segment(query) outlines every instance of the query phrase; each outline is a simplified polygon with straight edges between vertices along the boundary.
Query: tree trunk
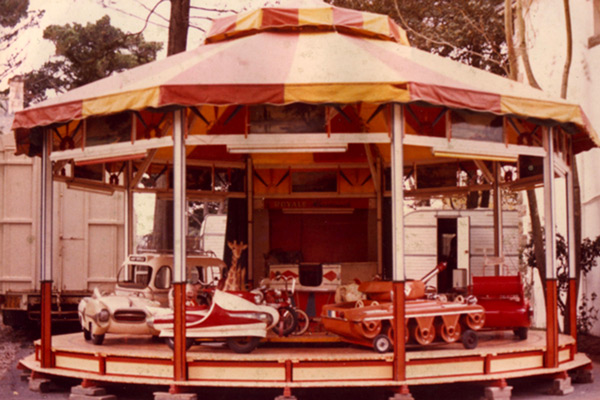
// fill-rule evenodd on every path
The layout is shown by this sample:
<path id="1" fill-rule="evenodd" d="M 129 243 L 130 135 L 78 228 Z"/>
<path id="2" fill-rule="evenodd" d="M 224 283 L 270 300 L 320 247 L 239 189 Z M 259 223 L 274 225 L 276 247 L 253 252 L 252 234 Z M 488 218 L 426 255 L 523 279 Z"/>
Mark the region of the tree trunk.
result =
<path id="1" fill-rule="evenodd" d="M 545 253 L 544 239 L 540 219 L 535 190 L 527 190 L 527 194 L 529 210 L 532 227 L 532 236 L 534 247 L 534 251 L 536 266 L 539 271 L 543 289 L 546 287 L 546 276 Z M 546 292 L 544 289 L 544 297 L 546 297 Z"/>
<path id="2" fill-rule="evenodd" d="M 575 266 L 569 265 L 569 268 L 575 268 L 575 273 L 576 281 L 579 282 L 581 271 L 580 258 L 582 237 L 581 230 L 581 205 L 580 188 L 577 170 L 576 158 L 572 156 L 572 162 L 571 166 L 573 177 L 574 194 L 573 198 L 574 208 L 574 227 L 575 233 L 574 242 L 575 256 Z M 563 72 L 561 86 L 561 98 L 566 99 L 568 86 L 568 81 L 572 59 L 572 27 L 569 0 L 563 0 L 564 11 L 565 15 L 566 41 L 566 57 Z M 570 312 L 565 312 L 565 328 L 570 327 Z M 567 296 L 566 310 L 570 310 L 570 301 L 578 301 L 576 296 L 574 300 Z M 574 332 L 567 332 L 573 335 Z"/>
<path id="3" fill-rule="evenodd" d="M 537 89 L 541 89 L 540 85 L 537 82 L 533 74 L 528 54 L 525 37 L 525 24 L 523 16 L 522 4 L 522 0 L 517 0 L 516 14 L 517 24 L 517 47 L 520 55 L 523 61 L 525 71 L 529 84 Z"/>
<path id="4" fill-rule="evenodd" d="M 534 248 L 535 262 L 539 272 L 543 288 L 546 288 L 546 277 L 545 250 L 543 234 L 539 213 L 535 189 L 528 189 L 527 194 L 528 202 Z M 529 84 L 534 87 L 541 89 L 533 74 L 527 51 L 525 37 L 525 26 L 521 0 L 517 0 L 516 6 L 517 34 L 517 44 L 518 52 L 523 61 L 525 71 Z M 516 79 L 516 73 L 512 74 L 513 64 L 510 58 L 510 48 L 512 44 L 512 33 L 509 42 L 509 30 L 507 29 L 507 41 L 509 48 L 509 59 L 511 70 L 511 79 Z M 512 0 L 505 0 L 505 14 L 512 14 Z M 508 28 L 512 28 L 512 25 L 507 20 L 504 25 Z M 515 59 L 514 65 L 517 64 Z M 546 293 L 544 289 L 544 297 Z"/>
<path id="5" fill-rule="evenodd" d="M 516 81 L 518 76 L 518 63 L 517 56 L 514 44 L 514 25 L 512 9 L 512 0 L 505 0 L 505 35 L 507 46 L 509 66 L 509 78 Z"/>
<path id="6" fill-rule="evenodd" d="M 561 87 L 561 98 L 566 99 L 567 95 L 568 81 L 571 63 L 572 61 L 572 39 L 571 18 L 570 11 L 569 0 L 563 0 L 565 16 L 565 24 L 567 38 L 566 47 L 566 52 L 567 52 L 564 66 Z"/>
<path id="7" fill-rule="evenodd" d="M 169 25 L 169 34 L 168 41 L 167 56 L 186 51 L 189 22 L 190 0 L 171 0 L 171 9 Z"/>

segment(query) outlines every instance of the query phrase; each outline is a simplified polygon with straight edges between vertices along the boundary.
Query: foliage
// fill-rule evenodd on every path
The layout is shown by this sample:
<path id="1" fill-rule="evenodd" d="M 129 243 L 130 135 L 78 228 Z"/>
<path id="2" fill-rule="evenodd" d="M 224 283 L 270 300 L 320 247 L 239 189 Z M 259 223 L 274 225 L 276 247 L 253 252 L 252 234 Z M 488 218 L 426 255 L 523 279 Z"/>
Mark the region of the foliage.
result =
<path id="1" fill-rule="evenodd" d="M 557 276 L 559 294 L 568 292 L 569 277 L 568 254 L 568 247 L 565 239 L 562 235 L 556 234 Z M 600 257 L 600 235 L 593 240 L 589 238 L 585 238 L 582 242 L 580 247 L 581 259 L 580 264 L 585 277 L 590 270 L 597 265 L 597 258 Z M 597 319 L 598 310 L 592 304 L 588 304 L 588 300 L 584 296 L 579 307 L 580 314 L 577 321 L 579 330 L 579 318 L 585 326 L 590 325 L 588 330 Z M 527 266 L 534 268 L 538 268 L 535 255 L 533 240 L 530 234 L 529 241 L 523 250 L 522 255 L 524 261 Z M 565 315 L 566 305 L 560 295 L 558 297 L 558 305 L 562 315 Z M 596 293 L 592 293 L 590 303 L 594 301 L 596 297 Z M 542 270 L 539 274 L 542 275 Z"/>
<path id="2" fill-rule="evenodd" d="M 412 46 L 446 57 L 504 76 L 508 75 L 508 65 L 504 27 L 504 0 L 326 0 L 334 5 L 389 15 L 406 31 Z"/>
<path id="3" fill-rule="evenodd" d="M 598 314 L 599 310 L 595 307 L 594 302 L 597 297 L 597 293 L 592 293 L 589 300 L 586 295 L 582 295 L 581 303 L 578 308 L 579 312 L 577 318 L 577 329 L 578 333 L 583 334 L 589 334 L 593 326 L 598 319 Z"/>
<path id="4" fill-rule="evenodd" d="M 41 10 L 35 11 L 28 11 L 29 5 L 29 0 L 0 0 L 0 80 L 10 75 L 15 69 L 21 65 L 25 57 L 24 49 L 16 49 L 15 43 L 22 31 L 37 25 L 39 20 L 45 12 Z"/>
<path id="5" fill-rule="evenodd" d="M 14 28 L 22 19 L 26 18 L 28 14 L 27 11 L 29 4 L 29 0 L 0 0 L 0 26 Z"/>
<path id="6" fill-rule="evenodd" d="M 162 48 L 162 44 L 157 42 L 146 42 L 142 35 L 127 34 L 111 25 L 109 16 L 104 16 L 93 24 L 89 23 L 85 26 L 76 23 L 62 26 L 54 25 L 48 26 L 44 31 L 44 38 L 52 41 L 56 49 L 54 58 L 43 65 L 40 69 L 25 74 L 25 98 L 27 104 L 45 99 L 49 90 L 61 92 L 75 88 L 108 76 L 113 73 L 122 71 L 155 60 L 157 52 Z"/>

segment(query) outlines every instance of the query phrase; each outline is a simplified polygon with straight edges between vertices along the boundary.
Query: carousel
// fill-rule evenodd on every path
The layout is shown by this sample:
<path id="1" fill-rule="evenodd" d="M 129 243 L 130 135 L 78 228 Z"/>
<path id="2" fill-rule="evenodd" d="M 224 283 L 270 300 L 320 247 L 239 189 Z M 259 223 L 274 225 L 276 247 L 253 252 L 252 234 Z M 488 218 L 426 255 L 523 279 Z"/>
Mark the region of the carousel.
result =
<path id="1" fill-rule="evenodd" d="M 488 398 L 510 398 L 508 379 L 545 374 L 568 393 L 570 373 L 590 374 L 591 360 L 577 352 L 575 288 L 572 161 L 575 154 L 599 145 L 600 141 L 580 107 L 519 83 L 410 47 L 405 32 L 386 16 L 340 8 L 318 2 L 302 8 L 266 7 L 215 20 L 203 46 L 100 80 L 17 113 L 13 125 L 18 153 L 41 158 L 40 276 L 42 292 L 42 334 L 34 353 L 19 363 L 37 380 L 60 376 L 81 379 L 81 391 L 110 382 L 163 385 L 174 395 L 193 391 L 196 386 L 282 388 L 284 398 L 293 398 L 294 388 L 353 387 L 389 387 L 395 398 L 410 398 L 410 386 L 458 382 L 486 382 Z M 84 334 L 52 335 L 52 181 L 99 192 L 123 191 L 126 195 L 126 251 L 138 266 L 152 258 L 134 247 L 133 195 L 151 192 L 173 204 L 165 221 L 166 242 L 172 253 L 172 307 L 149 307 L 148 328 L 141 333 L 118 331 L 99 338 L 98 327 L 122 314 L 131 322 L 140 316 L 123 310 L 94 315 L 83 326 Z M 412 240 L 405 230 L 406 212 L 413 203 L 491 192 L 490 266 L 464 251 L 452 262 L 406 254 Z M 530 313 L 519 278 L 502 267 L 508 237 L 503 232 L 503 193 L 543 187 L 545 231 L 545 330 L 529 329 Z M 190 253 L 206 251 L 203 242 L 189 239 L 186 205 L 195 198 L 227 203 L 225 252 L 216 255 L 228 268 L 226 282 L 209 290 L 207 305 L 186 303 Z M 559 330 L 555 229 L 555 186 L 565 184 L 569 265 L 570 324 Z M 310 320 L 307 332 L 287 337 L 265 331 L 272 326 L 283 328 L 276 312 L 264 312 L 270 293 L 260 287 L 265 277 L 291 296 L 284 298 Z M 356 280 L 358 298 L 335 298 L 341 287 L 350 288 Z M 417 241 L 441 246 L 434 232 Z M 170 346 L 151 336 L 170 336 Z M 248 334 L 250 341 L 235 341 Z"/>

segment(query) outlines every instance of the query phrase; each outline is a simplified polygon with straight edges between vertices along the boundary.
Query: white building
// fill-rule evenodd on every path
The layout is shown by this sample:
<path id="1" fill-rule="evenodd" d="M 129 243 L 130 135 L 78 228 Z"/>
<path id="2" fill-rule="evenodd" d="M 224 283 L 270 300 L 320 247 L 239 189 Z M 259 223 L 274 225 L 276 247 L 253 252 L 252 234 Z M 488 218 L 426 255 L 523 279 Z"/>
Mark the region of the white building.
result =
<path id="1" fill-rule="evenodd" d="M 571 0 L 569 3 L 571 12 L 573 56 L 569 76 L 567 98 L 582 105 L 597 132 L 600 128 L 600 37 L 600 0 Z M 544 90 L 555 95 L 560 95 L 563 70 L 566 58 L 567 40 L 563 0 L 523 0 L 526 25 L 528 50 L 535 78 Z M 600 149 L 597 148 L 577 156 L 578 168 L 581 185 L 582 217 L 582 237 L 596 238 L 600 234 L 600 179 L 598 173 L 600 169 Z M 582 283 L 582 293 L 588 297 L 594 292 L 600 295 L 600 267 L 596 267 Z M 593 334 L 600 335 L 600 321 L 592 329 Z M 600 307 L 600 298 L 594 305 Z"/>

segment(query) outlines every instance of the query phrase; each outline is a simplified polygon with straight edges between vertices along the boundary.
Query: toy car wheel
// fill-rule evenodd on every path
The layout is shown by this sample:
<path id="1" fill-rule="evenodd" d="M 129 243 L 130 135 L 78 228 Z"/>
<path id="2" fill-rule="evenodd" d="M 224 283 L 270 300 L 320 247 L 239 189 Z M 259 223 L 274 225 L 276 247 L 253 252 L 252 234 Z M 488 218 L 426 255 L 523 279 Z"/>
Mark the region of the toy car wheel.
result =
<path id="1" fill-rule="evenodd" d="M 528 336 L 528 328 L 526 327 L 518 327 L 520 328 L 516 328 L 513 330 L 515 335 L 520 339 L 518 340 L 526 340 Z"/>
<path id="2" fill-rule="evenodd" d="M 466 349 L 473 349 L 477 347 L 478 343 L 478 337 L 475 331 L 468 329 L 466 329 L 463 333 L 461 338 L 463 346 Z"/>
<path id="3" fill-rule="evenodd" d="M 101 345 L 103 342 L 105 334 L 101 334 L 95 335 L 97 334 L 91 334 L 91 339 L 92 343 L 96 345 Z"/>
<path id="4" fill-rule="evenodd" d="M 90 331 L 84 328 L 83 330 L 83 334 L 84 338 L 86 341 L 90 341 L 91 339 L 91 335 Z"/>
<path id="5" fill-rule="evenodd" d="M 299 309 L 295 309 L 297 316 L 297 325 L 296 330 L 291 334 L 300 336 L 304 334 L 308 329 L 310 325 L 310 319 L 307 314 L 303 310 Z"/>
<path id="6" fill-rule="evenodd" d="M 272 329 L 274 332 L 280 336 L 287 336 L 295 330 L 298 322 L 298 317 L 296 312 L 293 308 L 289 307 L 285 307 L 280 309 L 279 308 L 280 320 Z"/>
<path id="7" fill-rule="evenodd" d="M 390 339 L 387 335 L 381 334 L 379 334 L 374 338 L 373 343 L 373 347 L 376 351 L 380 353 L 384 353 L 388 352 L 392 350 L 392 343 Z"/>
<path id="8" fill-rule="evenodd" d="M 170 338 L 166 338 L 165 342 L 170 349 L 173 350 L 175 346 L 174 343 L 174 338 L 172 337 L 168 337 Z M 194 339 L 192 338 L 186 338 L 185 341 L 185 349 L 187 350 L 193 345 L 194 341 Z"/>
<path id="9" fill-rule="evenodd" d="M 231 337 L 227 339 L 227 344 L 230 349 L 236 353 L 243 354 L 249 353 L 253 351 L 258 345 L 260 338 L 258 337 Z"/>

